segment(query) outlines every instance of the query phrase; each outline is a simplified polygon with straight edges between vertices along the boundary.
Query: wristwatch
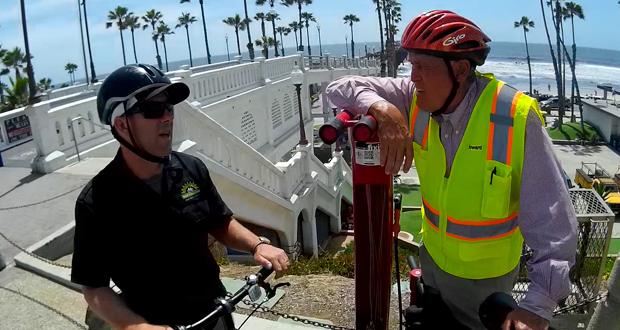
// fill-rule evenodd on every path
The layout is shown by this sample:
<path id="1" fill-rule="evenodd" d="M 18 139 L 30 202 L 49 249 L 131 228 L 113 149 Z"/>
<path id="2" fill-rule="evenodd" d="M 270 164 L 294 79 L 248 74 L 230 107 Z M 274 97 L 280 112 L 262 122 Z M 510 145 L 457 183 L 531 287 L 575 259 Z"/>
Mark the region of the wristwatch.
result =
<path id="1" fill-rule="evenodd" d="M 252 255 L 254 255 L 259 245 L 266 244 L 271 244 L 271 242 L 268 238 L 261 236 L 258 237 L 259 240 L 254 246 L 252 250 Z"/>

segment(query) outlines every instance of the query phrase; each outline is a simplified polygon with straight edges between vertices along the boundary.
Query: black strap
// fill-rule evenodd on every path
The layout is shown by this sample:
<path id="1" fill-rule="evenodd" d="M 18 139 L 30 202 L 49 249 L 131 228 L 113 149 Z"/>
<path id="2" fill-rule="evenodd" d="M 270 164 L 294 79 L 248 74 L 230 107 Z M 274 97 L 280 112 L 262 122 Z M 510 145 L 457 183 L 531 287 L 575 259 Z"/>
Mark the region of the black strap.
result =
<path id="1" fill-rule="evenodd" d="M 430 116 L 435 116 L 443 114 L 447 109 L 454 99 L 459 88 L 460 84 L 457 80 L 451 65 L 451 60 L 444 58 L 443 60 L 447 67 L 450 77 L 452 81 L 452 87 L 450 92 L 445 102 L 439 109 L 432 112 Z"/>
<path id="2" fill-rule="evenodd" d="M 115 139 L 119 141 L 119 143 L 140 157 L 148 161 L 155 163 L 164 164 L 168 164 L 170 158 L 169 156 L 165 157 L 161 157 L 153 155 L 144 150 L 143 149 L 131 144 L 122 137 L 121 137 L 113 126 L 111 132 Z M 131 138 L 135 145 L 135 140 L 133 139 L 133 135 L 130 133 Z"/>

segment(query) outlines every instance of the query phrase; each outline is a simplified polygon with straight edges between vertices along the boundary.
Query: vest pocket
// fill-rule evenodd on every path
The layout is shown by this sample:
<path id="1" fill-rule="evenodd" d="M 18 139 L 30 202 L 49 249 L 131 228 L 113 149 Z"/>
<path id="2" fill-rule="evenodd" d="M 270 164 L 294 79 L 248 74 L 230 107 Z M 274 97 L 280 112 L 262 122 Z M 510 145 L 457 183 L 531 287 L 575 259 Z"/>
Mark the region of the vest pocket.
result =
<path id="1" fill-rule="evenodd" d="M 485 174 L 483 184 L 483 191 L 481 211 L 481 216 L 488 218 L 506 218 L 509 214 L 512 180 L 512 167 L 503 163 L 498 162 L 494 160 L 487 160 L 485 166 Z"/>

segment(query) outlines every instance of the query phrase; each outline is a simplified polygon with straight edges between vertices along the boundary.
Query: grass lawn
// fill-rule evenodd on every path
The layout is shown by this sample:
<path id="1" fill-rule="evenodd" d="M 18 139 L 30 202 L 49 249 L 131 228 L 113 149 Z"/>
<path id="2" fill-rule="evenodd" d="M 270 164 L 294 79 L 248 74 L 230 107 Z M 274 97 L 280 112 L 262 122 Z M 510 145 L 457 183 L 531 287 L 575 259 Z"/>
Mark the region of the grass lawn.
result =
<path id="1" fill-rule="evenodd" d="M 548 127 L 547 130 L 550 137 L 554 140 L 576 140 L 581 132 L 581 127 L 579 122 L 568 122 L 563 124 L 561 128 L 556 128 Z M 586 132 L 586 140 L 591 141 L 593 136 L 598 136 L 599 141 L 601 139 L 596 130 L 589 124 L 584 122 L 584 128 Z"/>
<path id="2" fill-rule="evenodd" d="M 400 222 L 401 226 L 401 230 L 410 233 L 414 236 L 414 240 L 418 242 L 420 241 L 421 215 L 421 211 L 402 212 Z M 394 193 L 401 193 L 403 196 L 402 206 L 421 206 L 422 204 L 420 191 L 419 190 L 419 186 L 399 185 L 394 186 Z"/>
<path id="3" fill-rule="evenodd" d="M 610 244 L 608 251 L 608 255 L 609 254 L 617 255 L 620 251 L 620 238 L 612 238 Z"/>

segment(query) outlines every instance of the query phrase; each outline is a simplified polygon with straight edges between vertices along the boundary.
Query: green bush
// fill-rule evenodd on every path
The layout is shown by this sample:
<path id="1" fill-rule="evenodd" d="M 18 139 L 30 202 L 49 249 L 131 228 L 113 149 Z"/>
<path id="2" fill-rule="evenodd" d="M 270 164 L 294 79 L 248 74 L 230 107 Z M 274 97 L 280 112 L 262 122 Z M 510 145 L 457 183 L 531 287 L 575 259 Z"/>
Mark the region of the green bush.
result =
<path id="1" fill-rule="evenodd" d="M 327 274 L 337 275 L 349 278 L 354 278 L 355 268 L 355 247 L 354 242 L 351 242 L 341 251 L 337 253 L 327 253 L 316 258 L 311 258 L 303 257 L 296 261 L 292 262 L 286 273 L 289 275 Z M 407 256 L 415 254 L 413 251 L 399 247 L 399 267 L 402 280 L 408 280 L 409 267 L 407 263 Z M 394 261 L 392 261 L 392 283 L 396 283 L 395 275 L 393 271 L 394 267 Z M 391 243 L 389 248 L 394 249 Z"/>

